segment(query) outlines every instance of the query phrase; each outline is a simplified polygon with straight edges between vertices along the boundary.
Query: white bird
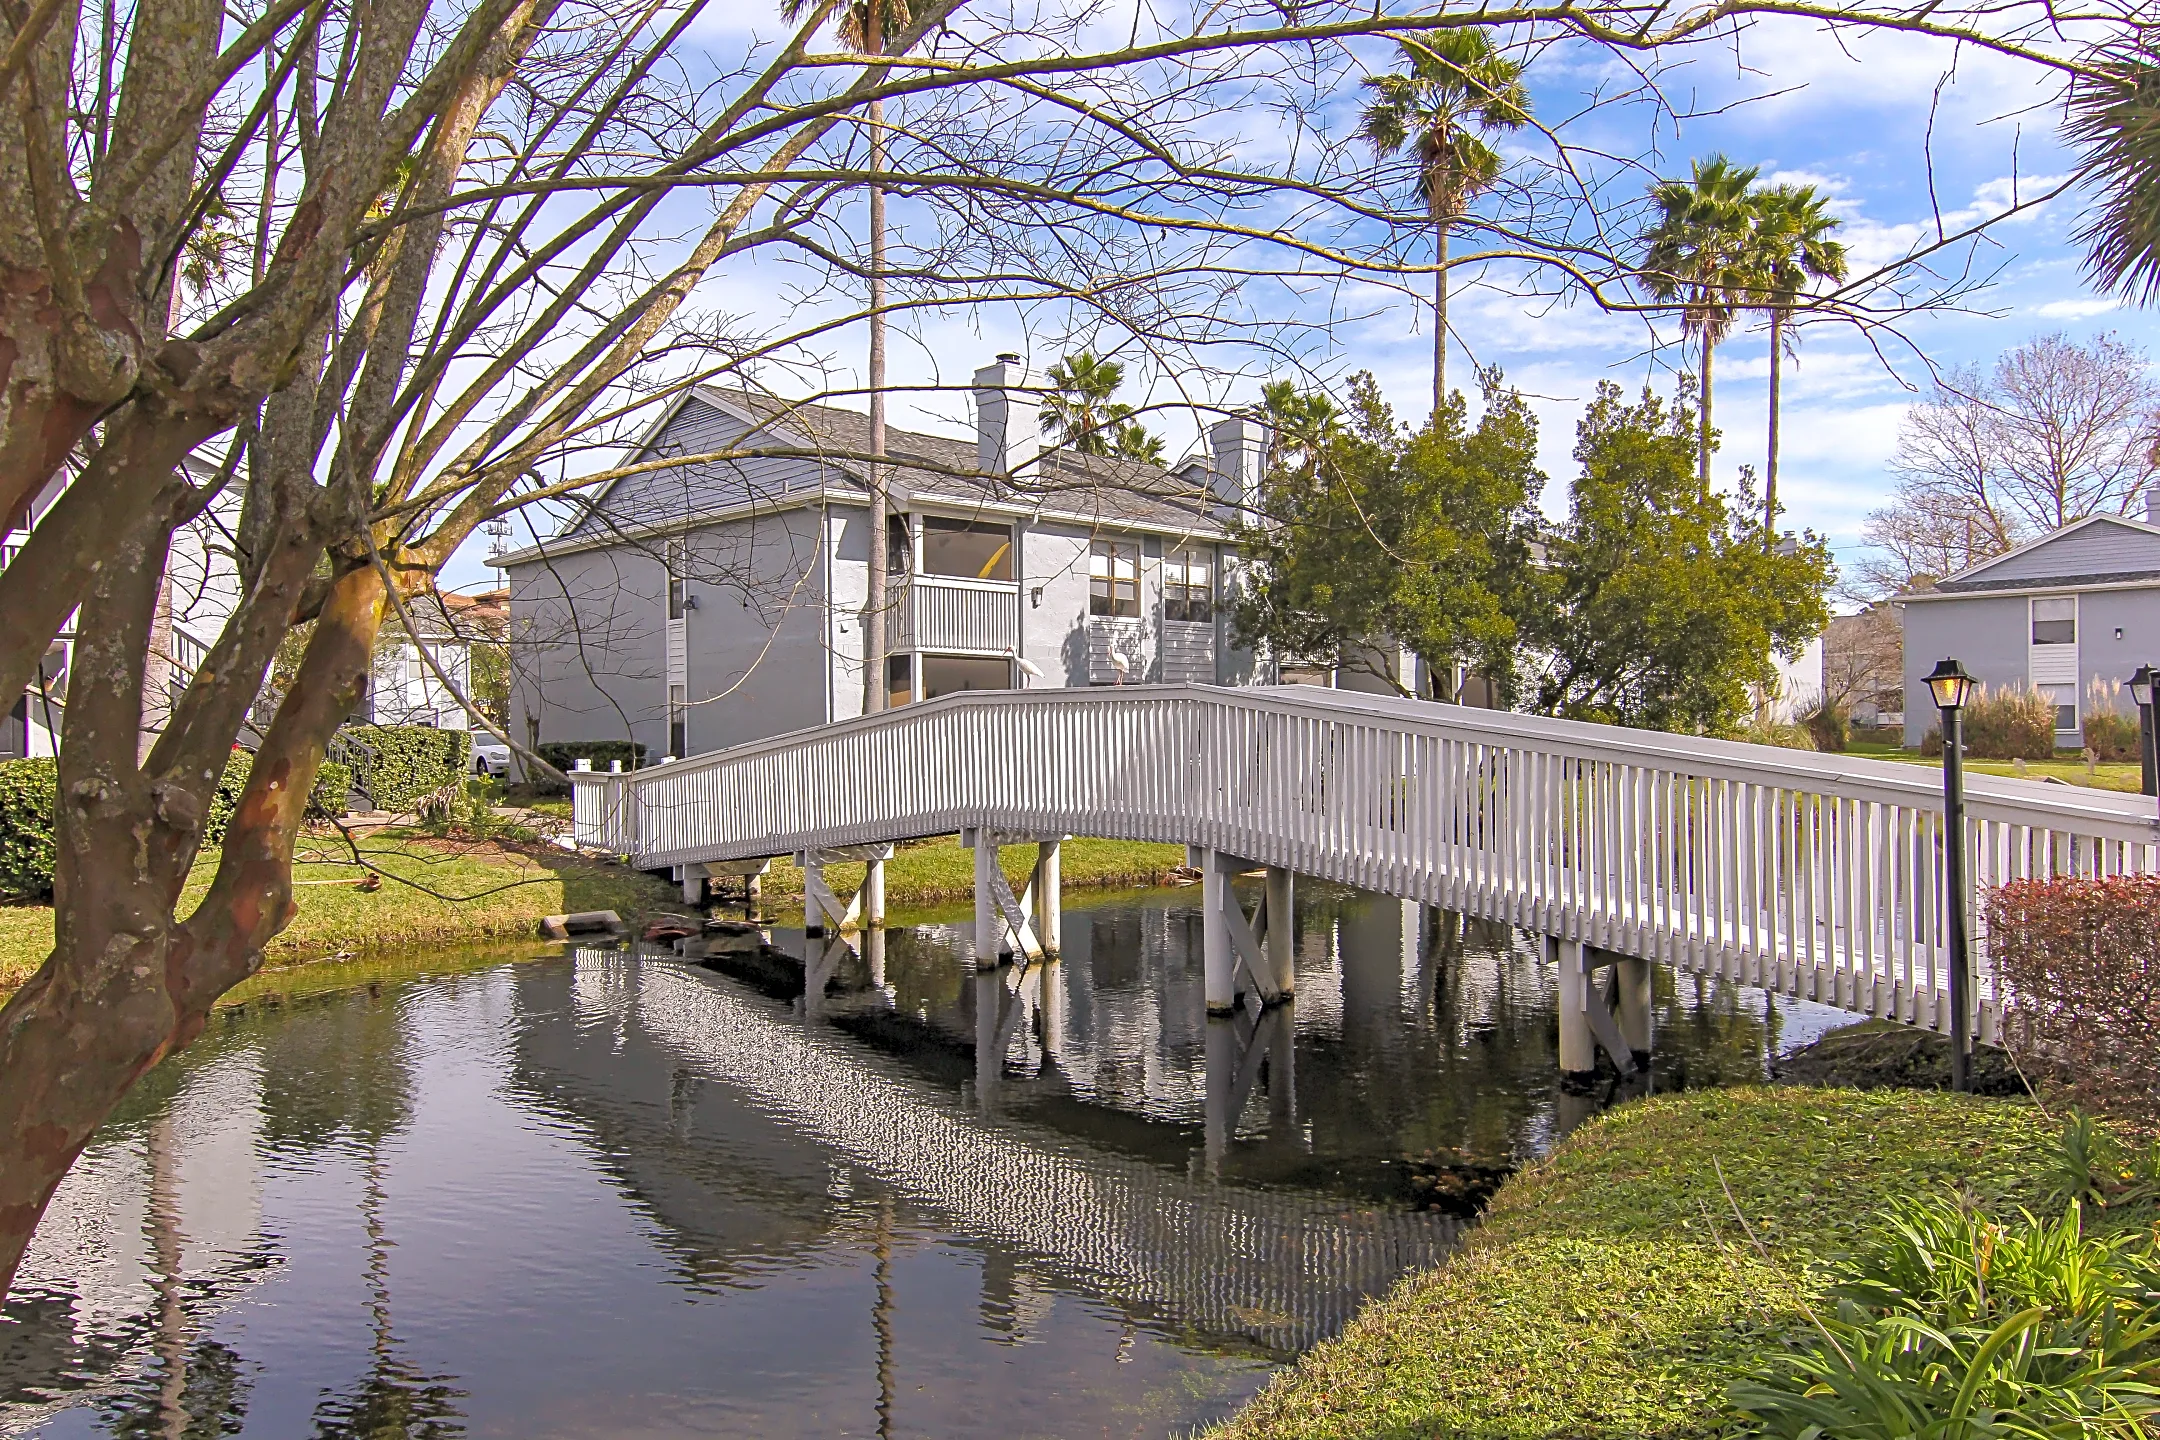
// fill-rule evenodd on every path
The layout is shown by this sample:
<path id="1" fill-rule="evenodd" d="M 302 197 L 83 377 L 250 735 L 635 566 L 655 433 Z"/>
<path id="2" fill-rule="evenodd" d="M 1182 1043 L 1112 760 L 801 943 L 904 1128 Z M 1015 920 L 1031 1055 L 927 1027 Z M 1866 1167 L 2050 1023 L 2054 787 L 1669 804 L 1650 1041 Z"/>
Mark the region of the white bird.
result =
<path id="1" fill-rule="evenodd" d="M 1112 649 L 1109 657 L 1112 665 L 1117 674 L 1119 684 L 1123 683 L 1130 670 L 1130 661 L 1122 652 Z"/>
<path id="2" fill-rule="evenodd" d="M 1015 652 L 1014 659 L 1017 667 L 1024 676 L 1030 679 L 1041 678 L 1044 672 L 1040 666 Z"/>

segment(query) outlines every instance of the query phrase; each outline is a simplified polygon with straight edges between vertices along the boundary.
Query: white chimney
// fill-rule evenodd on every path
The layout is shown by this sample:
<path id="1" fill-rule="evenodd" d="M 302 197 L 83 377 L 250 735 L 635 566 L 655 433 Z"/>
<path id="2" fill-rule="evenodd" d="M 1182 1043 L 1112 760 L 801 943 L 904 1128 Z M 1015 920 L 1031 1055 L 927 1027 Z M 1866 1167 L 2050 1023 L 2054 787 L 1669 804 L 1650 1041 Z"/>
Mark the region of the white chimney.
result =
<path id="1" fill-rule="evenodd" d="M 2145 517 L 2148 524 L 2160 525 L 2160 483 L 2156 483 L 2148 487 L 2145 493 Z"/>
<path id="2" fill-rule="evenodd" d="M 1265 466 L 1266 430 L 1258 421 L 1242 415 L 1231 415 L 1218 420 L 1210 429 L 1211 487 L 1219 500 L 1228 508 L 1250 512 L 1257 511 L 1259 492 Z"/>
<path id="3" fill-rule="evenodd" d="M 1028 390 L 1027 368 L 1018 354 L 1000 354 L 994 363 L 975 371 L 974 384 L 978 438 L 978 469 L 1024 480 L 1036 478 L 1036 459 L 1040 449 L 1040 399 Z"/>

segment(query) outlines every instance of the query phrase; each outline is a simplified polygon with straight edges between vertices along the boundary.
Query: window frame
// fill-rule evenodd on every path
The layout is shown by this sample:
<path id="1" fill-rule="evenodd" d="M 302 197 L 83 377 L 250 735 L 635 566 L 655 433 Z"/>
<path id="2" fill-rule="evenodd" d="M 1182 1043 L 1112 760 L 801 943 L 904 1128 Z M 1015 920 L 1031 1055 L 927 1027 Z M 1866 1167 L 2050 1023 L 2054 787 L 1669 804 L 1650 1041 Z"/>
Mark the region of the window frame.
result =
<path id="1" fill-rule="evenodd" d="M 1138 619 L 1140 614 L 1141 546 L 1137 537 L 1130 540 L 1100 537 L 1089 540 L 1089 613 L 1091 617 Z M 1119 575 L 1117 568 L 1121 560 L 1130 561 L 1130 576 Z"/>
<path id="2" fill-rule="evenodd" d="M 1163 559 L 1163 601 L 1165 622 L 1211 625 L 1215 617 L 1213 580 L 1217 564 L 1212 548 L 1179 547 L 1165 552 Z M 1190 577 L 1195 568 L 1204 571 L 1206 578 L 1195 584 Z"/>
<path id="3" fill-rule="evenodd" d="M 2077 595 L 2064 596 L 2034 596 L 2029 599 L 2028 612 L 2028 629 L 2029 643 L 2033 645 L 2076 645 L 2078 641 L 2079 606 Z M 2041 637 L 2040 628 L 2043 624 L 2053 626 L 2068 625 L 2068 635 Z M 2068 617 L 2052 616 L 2044 621 L 2039 613 L 2044 605 L 2050 607 L 2062 607 L 2067 609 Z"/>
<path id="4" fill-rule="evenodd" d="M 672 539 L 665 544 L 663 557 L 666 615 L 669 621 L 686 620 L 687 580 L 683 573 L 685 566 L 685 545 L 681 539 Z"/>
<path id="5" fill-rule="evenodd" d="M 1013 583 L 1016 575 L 1013 524 L 1008 520 L 1001 523 L 938 515 L 921 515 L 918 522 L 920 567 L 919 574 L 924 577 L 1003 583 Z M 1004 543 L 992 552 L 990 560 L 973 572 L 936 569 L 931 558 L 931 544 L 935 533 L 993 536 L 1003 531 Z"/>
<path id="6" fill-rule="evenodd" d="M 682 759 L 687 753 L 687 685 L 680 683 L 672 683 L 667 686 L 667 722 L 669 753 Z"/>

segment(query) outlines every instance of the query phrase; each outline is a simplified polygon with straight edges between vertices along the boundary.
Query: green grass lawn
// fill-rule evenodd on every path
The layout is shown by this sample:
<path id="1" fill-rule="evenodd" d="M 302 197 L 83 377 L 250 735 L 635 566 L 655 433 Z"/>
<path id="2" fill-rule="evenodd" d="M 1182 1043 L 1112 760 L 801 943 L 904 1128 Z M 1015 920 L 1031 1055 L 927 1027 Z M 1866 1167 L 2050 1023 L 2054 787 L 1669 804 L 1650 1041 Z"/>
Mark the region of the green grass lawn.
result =
<path id="1" fill-rule="evenodd" d="M 533 936 L 539 916 L 566 911 L 613 909 L 627 916 L 679 899 L 677 887 L 629 869 L 536 849 L 531 852 L 484 843 L 437 841 L 382 832 L 360 842 L 367 862 L 414 884 L 388 879 L 375 891 L 358 890 L 352 882 L 365 874 L 336 837 L 302 839 L 295 870 L 298 916 L 267 948 L 265 964 L 274 967 L 314 958 L 351 956 L 511 936 Z M 53 940 L 53 911 L 48 907 L 0 907 L 0 989 L 20 984 L 43 962 Z M 216 855 L 201 857 L 181 901 L 183 914 L 201 896 L 215 870 Z"/>
<path id="2" fill-rule="evenodd" d="M 2041 1206 L 2058 1126 L 2030 1104 L 1924 1092 L 1823 1090 L 1792 1087 L 1693 1092 L 1625 1105 L 1583 1126 L 1544 1161 L 1505 1185 L 1463 1253 L 1439 1269 L 1411 1277 L 1363 1312 L 1340 1337 L 1313 1350 L 1217 1432 L 1215 1440 L 1363 1440 L 1716 1436 L 1723 1425 L 1726 1384 L 1799 1322 L 1799 1301 L 1819 1291 L 1823 1257 L 1850 1246 L 1871 1215 L 1892 1198 L 1943 1186 L 1966 1186 L 1994 1204 Z"/>
<path id="3" fill-rule="evenodd" d="M 2016 762 L 1966 758 L 1968 772 L 2037 780 L 2052 777 L 2080 785 L 2135 794 L 2140 791 L 2141 769 L 2136 763 L 2099 763 L 2089 769 L 2082 759 L 2066 753 L 2057 759 L 2025 761 L 2022 775 Z M 1872 758 L 1885 759 L 1940 769 L 1941 757 L 1924 757 L 1916 752 L 1882 744 L 1855 742 L 1846 753 Z"/>

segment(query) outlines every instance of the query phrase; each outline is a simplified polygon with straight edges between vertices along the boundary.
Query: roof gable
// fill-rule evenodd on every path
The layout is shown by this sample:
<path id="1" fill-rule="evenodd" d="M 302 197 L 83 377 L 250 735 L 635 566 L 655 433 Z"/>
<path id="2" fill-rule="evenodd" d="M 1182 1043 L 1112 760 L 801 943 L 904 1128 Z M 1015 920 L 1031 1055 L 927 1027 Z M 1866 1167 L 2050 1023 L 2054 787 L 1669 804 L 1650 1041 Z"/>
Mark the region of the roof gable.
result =
<path id="1" fill-rule="evenodd" d="M 2053 585 L 2071 586 L 2160 577 L 2160 527 L 2121 516 L 2092 516 L 1975 566 L 1938 584 L 1938 589 L 1953 593 Z"/>

